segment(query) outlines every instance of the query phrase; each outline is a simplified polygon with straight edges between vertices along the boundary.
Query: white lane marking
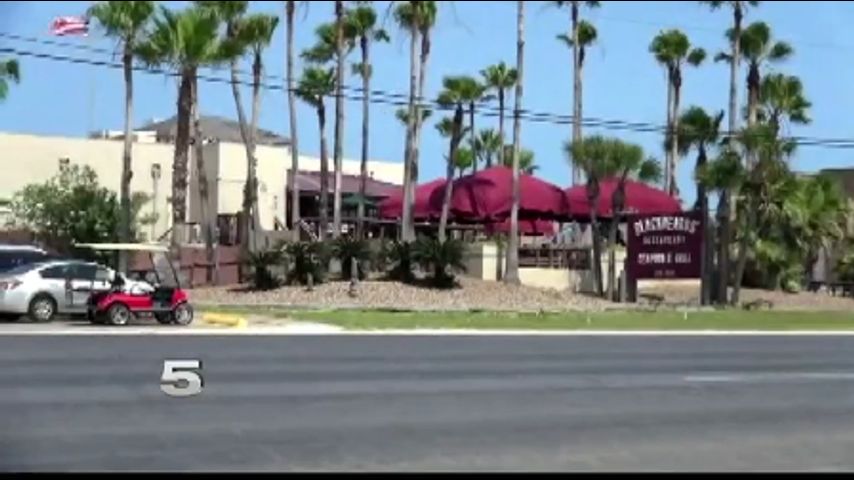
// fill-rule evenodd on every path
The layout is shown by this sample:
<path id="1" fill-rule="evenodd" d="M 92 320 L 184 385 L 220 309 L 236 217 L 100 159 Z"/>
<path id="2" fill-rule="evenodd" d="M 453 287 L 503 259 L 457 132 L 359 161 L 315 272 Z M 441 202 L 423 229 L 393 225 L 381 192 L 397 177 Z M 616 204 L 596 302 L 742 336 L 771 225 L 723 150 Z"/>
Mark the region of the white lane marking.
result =
<path id="1" fill-rule="evenodd" d="M 768 373 L 746 374 L 704 375 L 684 376 L 683 380 L 690 383 L 743 383 L 775 381 L 798 380 L 854 380 L 854 373 L 850 372 L 803 372 L 793 373 Z"/>

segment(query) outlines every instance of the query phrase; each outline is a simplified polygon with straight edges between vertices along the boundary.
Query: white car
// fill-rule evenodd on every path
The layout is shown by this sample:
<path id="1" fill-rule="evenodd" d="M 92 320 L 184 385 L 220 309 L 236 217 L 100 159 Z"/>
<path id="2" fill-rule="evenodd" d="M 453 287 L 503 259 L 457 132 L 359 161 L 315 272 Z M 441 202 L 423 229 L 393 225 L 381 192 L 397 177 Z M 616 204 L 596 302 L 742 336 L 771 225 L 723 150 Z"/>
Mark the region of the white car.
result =
<path id="1" fill-rule="evenodd" d="M 89 296 L 93 293 L 118 288 L 125 292 L 139 294 L 154 292 L 155 288 L 147 282 L 127 279 L 124 275 L 104 266 L 88 262 L 63 260 L 23 265 L 0 274 L 0 317 L 11 319 L 26 315 L 32 320 L 42 322 L 50 321 L 58 314 L 86 314 Z"/>

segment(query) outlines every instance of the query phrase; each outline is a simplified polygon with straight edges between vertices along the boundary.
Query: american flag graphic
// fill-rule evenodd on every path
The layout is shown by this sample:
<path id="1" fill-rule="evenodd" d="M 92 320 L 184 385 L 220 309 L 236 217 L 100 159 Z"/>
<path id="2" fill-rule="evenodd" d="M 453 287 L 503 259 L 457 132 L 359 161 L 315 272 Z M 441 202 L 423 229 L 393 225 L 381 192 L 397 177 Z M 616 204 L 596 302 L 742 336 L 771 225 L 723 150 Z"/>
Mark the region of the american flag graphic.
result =
<path id="1" fill-rule="evenodd" d="M 50 29 L 50 33 L 57 36 L 78 35 L 87 36 L 89 28 L 89 20 L 84 17 L 72 16 L 56 17 L 51 24 Z"/>

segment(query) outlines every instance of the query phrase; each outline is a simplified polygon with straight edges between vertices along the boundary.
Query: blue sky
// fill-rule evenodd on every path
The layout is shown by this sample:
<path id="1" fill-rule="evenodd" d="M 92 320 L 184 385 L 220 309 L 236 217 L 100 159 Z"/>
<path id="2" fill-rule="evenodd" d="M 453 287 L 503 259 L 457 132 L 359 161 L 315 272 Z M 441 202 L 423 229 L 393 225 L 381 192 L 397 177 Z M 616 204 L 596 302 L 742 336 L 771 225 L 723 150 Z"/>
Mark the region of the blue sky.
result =
<path id="1" fill-rule="evenodd" d="M 648 52 L 649 41 L 662 29 L 679 28 L 711 54 L 725 47 L 722 33 L 731 19 L 725 11 L 711 12 L 694 1 L 652 2 L 604 2 L 600 9 L 584 14 L 599 30 L 599 43 L 589 52 L 585 73 L 584 117 L 664 124 L 666 100 L 665 74 Z M 849 117 L 854 105 L 854 63 L 848 59 L 854 56 L 854 2 L 787 2 L 767 1 L 749 13 L 746 21 L 763 20 L 770 24 L 776 38 L 788 41 L 795 47 L 795 57 L 773 70 L 800 76 L 812 105 L 812 125 L 794 128 L 790 134 L 824 138 L 854 138 Z M 123 82 L 119 70 L 22 57 L 23 80 L 0 108 L 0 130 L 41 134 L 82 136 L 90 129 L 122 129 Z M 433 97 L 440 88 L 443 75 L 477 74 L 481 69 L 500 60 L 515 65 L 515 2 L 457 2 L 441 2 L 426 90 Z M 553 38 L 568 29 L 568 15 L 541 2 L 528 2 L 525 95 L 524 106 L 532 111 L 569 114 L 571 109 L 571 53 Z M 46 32 L 53 16 L 83 13 L 91 2 L 1 2 L 0 7 L 0 32 L 51 39 Z M 571 174 L 561 147 L 570 134 L 570 126 L 523 122 L 522 144 L 535 152 L 541 177 L 565 186 Z M 374 47 L 375 66 L 374 89 L 406 94 L 408 90 L 408 50 L 406 36 L 388 19 L 392 42 Z M 684 73 L 683 106 L 698 105 L 711 110 L 726 108 L 729 72 L 725 65 L 710 63 Z M 176 82 L 161 75 L 137 74 L 134 122 L 138 126 L 151 119 L 175 115 Z M 394 117 L 395 106 L 377 104 L 372 107 L 372 159 L 401 161 L 404 129 Z M 96 34 L 88 39 L 59 39 L 70 47 L 47 46 L 0 38 L 0 47 L 99 59 L 106 56 L 73 49 L 74 44 L 111 48 L 112 43 Z M 793 161 L 795 169 L 811 171 L 822 168 L 849 166 L 853 151 L 804 146 Z M 430 123 L 425 131 L 422 148 L 422 182 L 443 175 L 446 146 Z M 332 2 L 313 2 L 298 13 L 297 50 L 313 44 L 313 27 L 332 18 Z M 286 97 L 281 91 L 264 92 L 260 126 L 283 133 L 288 131 Z M 204 113 L 235 117 L 234 103 L 228 85 L 202 84 L 201 103 Z M 319 142 L 314 111 L 301 104 L 299 112 L 300 150 L 316 156 Z M 345 156 L 358 159 L 360 148 L 361 105 L 357 101 L 348 102 Z M 603 133 L 641 144 L 648 153 L 663 159 L 659 134 L 587 128 L 584 133 Z M 284 73 L 284 31 L 280 28 L 265 58 L 270 76 Z M 688 156 L 680 165 L 679 178 L 685 201 L 695 198 L 691 178 L 694 158 Z M 252 2 L 252 10 L 281 13 L 283 2 Z M 481 117 L 477 127 L 497 126 L 497 119 Z M 179 9 L 187 2 L 160 2 Z M 385 12 L 387 2 L 375 2 L 380 12 Z M 347 84 L 358 86 L 358 79 L 350 77 Z"/>

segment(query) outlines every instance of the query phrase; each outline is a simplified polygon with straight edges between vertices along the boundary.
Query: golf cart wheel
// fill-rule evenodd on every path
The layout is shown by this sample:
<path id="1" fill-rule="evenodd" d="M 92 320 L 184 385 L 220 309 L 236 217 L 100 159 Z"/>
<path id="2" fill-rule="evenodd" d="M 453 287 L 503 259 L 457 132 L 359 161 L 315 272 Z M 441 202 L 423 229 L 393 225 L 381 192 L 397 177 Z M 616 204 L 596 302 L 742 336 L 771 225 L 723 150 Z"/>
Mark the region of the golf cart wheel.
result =
<path id="1" fill-rule="evenodd" d="M 170 311 L 169 313 L 157 313 L 154 315 L 158 323 L 166 325 L 174 324 L 173 315 Z"/>
<path id="2" fill-rule="evenodd" d="M 131 321 L 132 314 L 128 307 L 122 304 L 114 304 L 107 310 L 107 317 L 111 325 L 122 326 L 126 325 Z"/>
<path id="3" fill-rule="evenodd" d="M 194 313 L 192 308 L 188 303 L 183 303 L 175 307 L 171 315 L 174 322 L 179 325 L 185 326 L 190 324 L 193 320 Z"/>
<path id="4" fill-rule="evenodd" d="M 52 321 L 56 315 L 57 311 L 57 304 L 49 295 L 39 295 L 31 300 L 28 310 L 28 318 L 36 322 L 44 323 Z"/>

